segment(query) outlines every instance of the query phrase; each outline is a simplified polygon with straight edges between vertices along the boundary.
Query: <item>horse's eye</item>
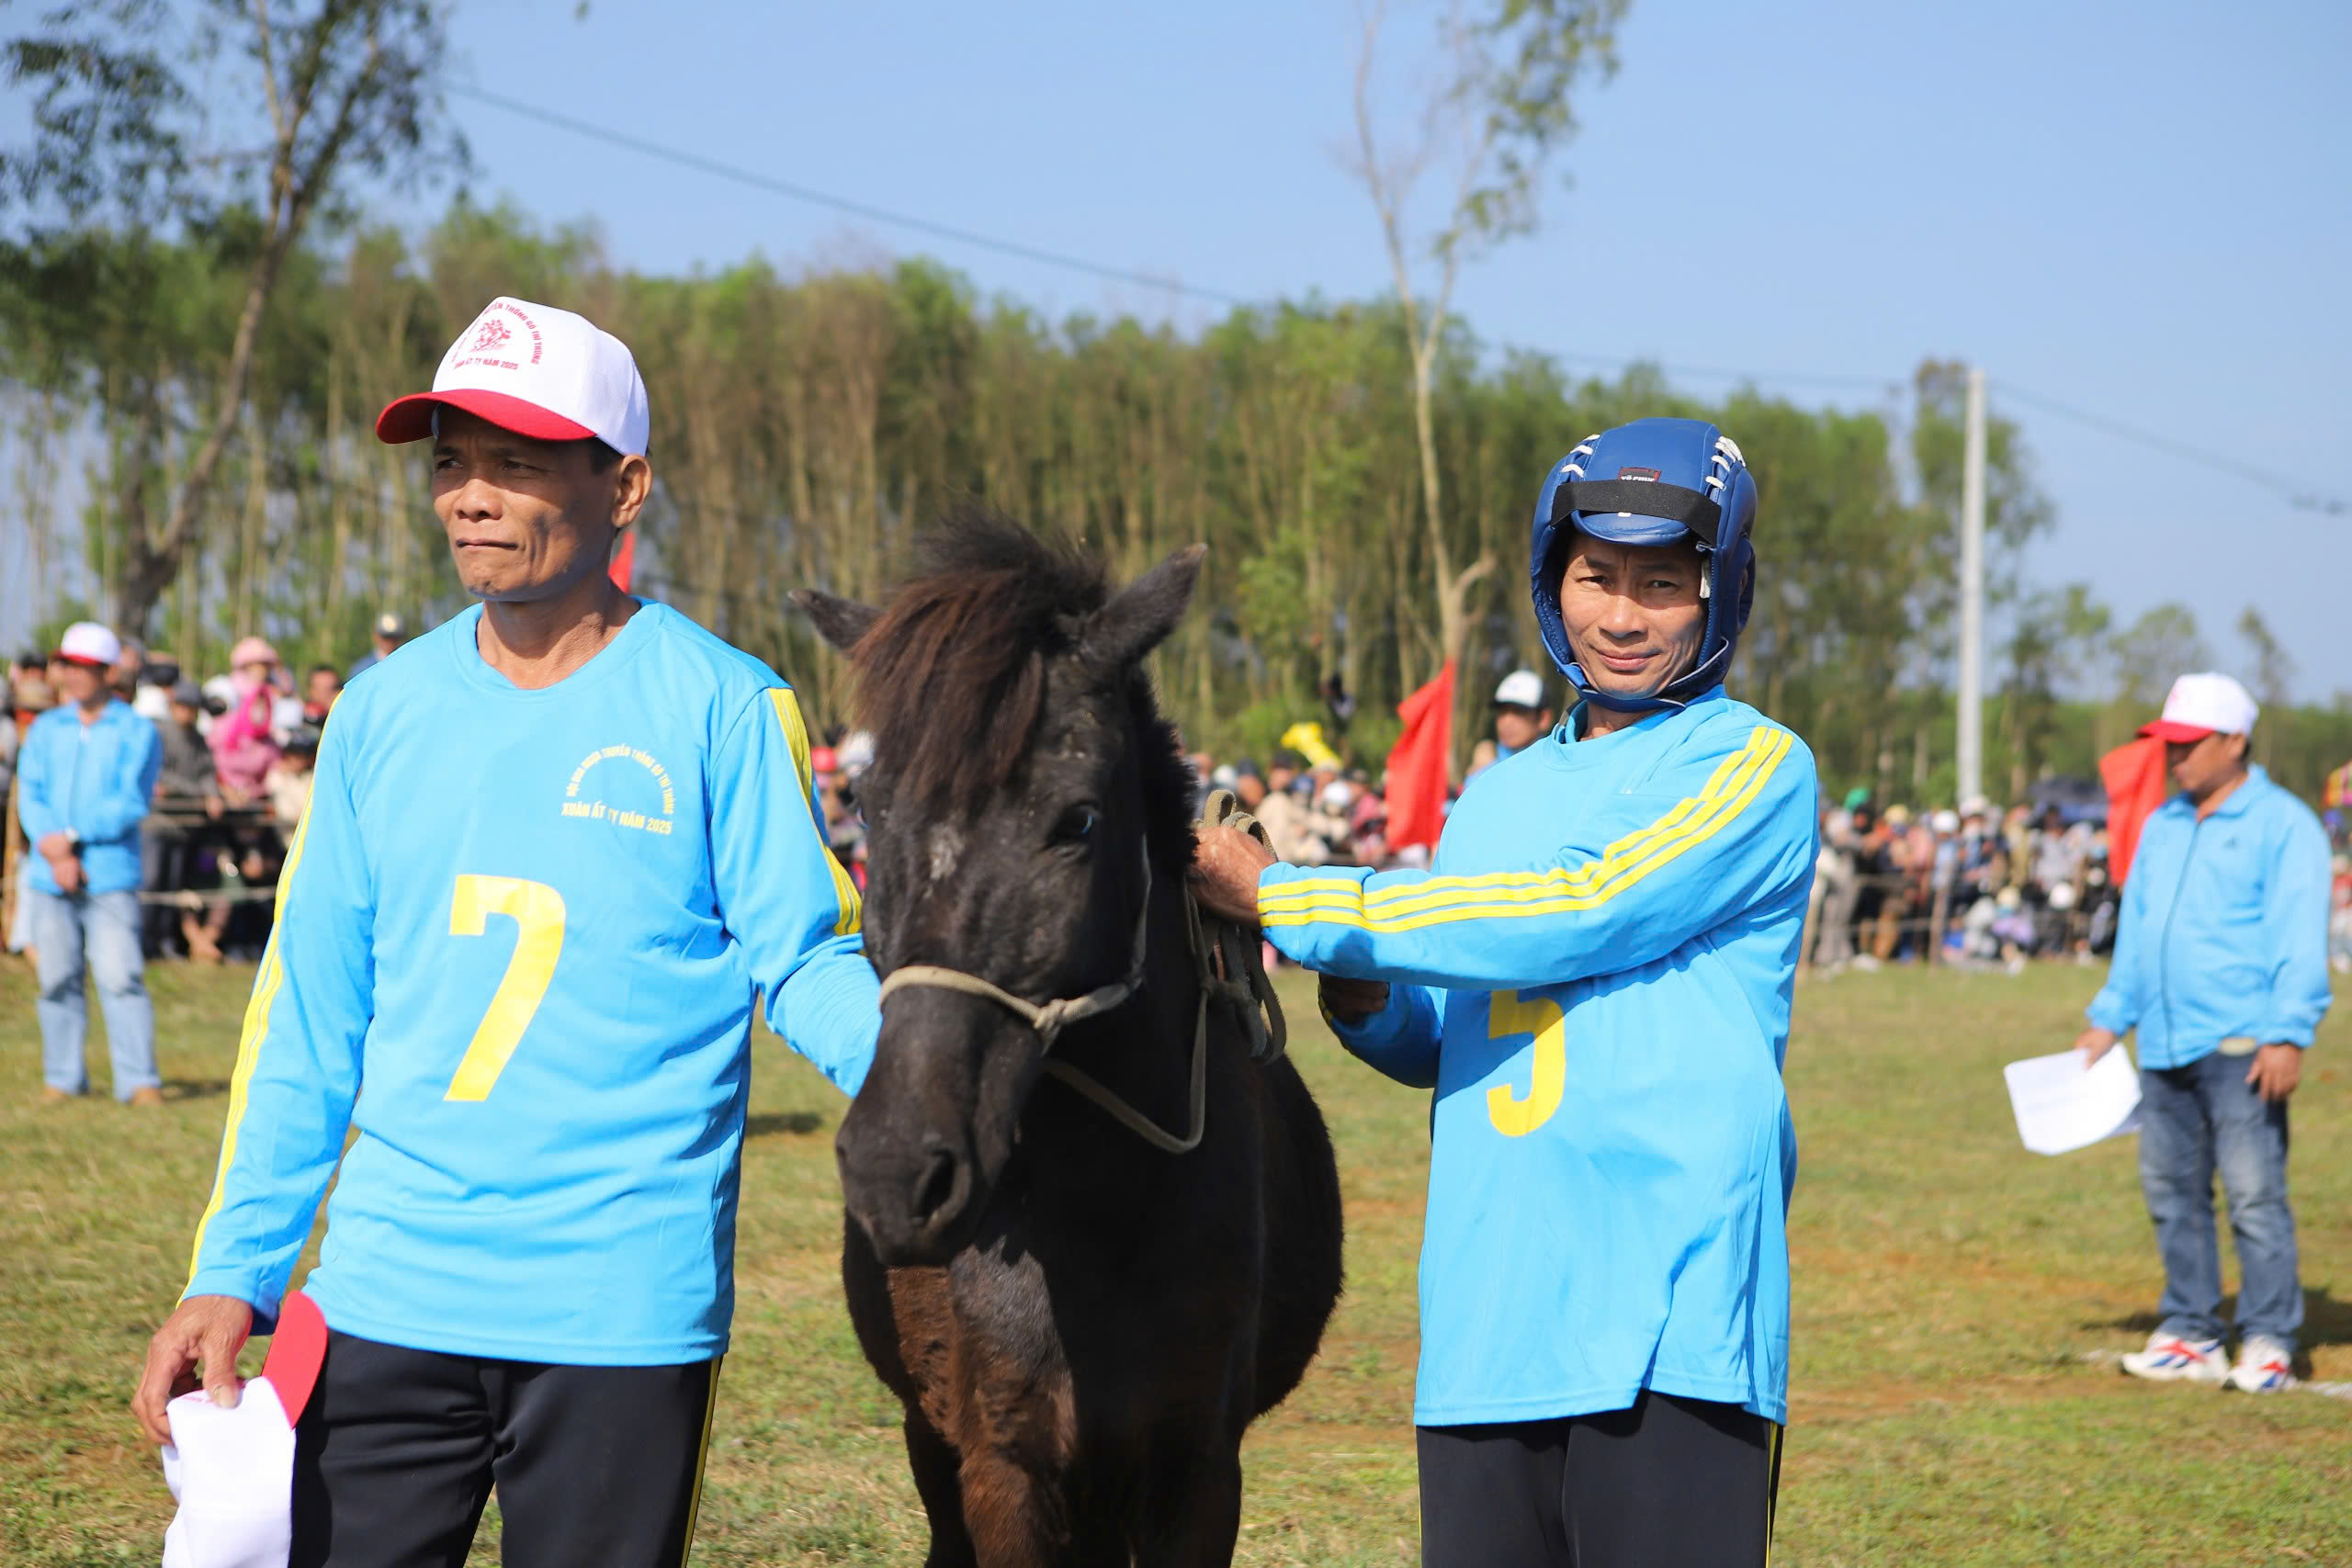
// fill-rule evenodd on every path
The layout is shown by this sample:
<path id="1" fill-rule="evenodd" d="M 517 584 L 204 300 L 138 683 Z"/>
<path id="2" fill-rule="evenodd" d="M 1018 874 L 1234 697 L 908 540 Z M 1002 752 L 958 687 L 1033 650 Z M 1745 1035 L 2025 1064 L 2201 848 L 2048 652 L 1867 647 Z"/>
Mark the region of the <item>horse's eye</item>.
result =
<path id="1" fill-rule="evenodd" d="M 1072 844 L 1090 839 L 1098 825 L 1099 818 L 1097 811 L 1090 806 L 1077 806 L 1065 810 L 1056 826 L 1053 837 L 1057 843 Z"/>

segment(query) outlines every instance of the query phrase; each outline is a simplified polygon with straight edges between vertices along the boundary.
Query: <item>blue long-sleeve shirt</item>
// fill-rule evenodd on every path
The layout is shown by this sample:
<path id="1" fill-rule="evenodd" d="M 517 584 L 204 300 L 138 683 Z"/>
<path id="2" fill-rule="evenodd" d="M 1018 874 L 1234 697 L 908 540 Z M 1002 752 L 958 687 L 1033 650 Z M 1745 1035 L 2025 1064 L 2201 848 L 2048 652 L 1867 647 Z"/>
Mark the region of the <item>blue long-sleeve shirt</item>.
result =
<path id="1" fill-rule="evenodd" d="M 811 788 L 808 736 L 792 693 L 771 671 L 661 605 L 646 604 L 588 664 L 548 689 L 518 690 L 480 658 L 474 610 L 406 646 L 344 694 L 324 731 L 310 807 L 279 883 L 277 918 L 243 1028 L 215 1191 L 198 1228 L 187 1294 L 231 1294 L 273 1315 L 340 1156 L 321 1260 L 305 1285 L 334 1329 L 414 1348 L 574 1364 L 653 1365 L 703 1359 L 725 1349 L 731 1314 L 733 1231 L 755 990 L 779 1032 L 848 1092 L 864 1079 L 878 1029 L 876 978 L 862 952 L 855 888 L 829 851 Z"/>
<path id="2" fill-rule="evenodd" d="M 2228 1038 L 2308 1047 L 2331 999 L 2326 951 L 2331 866 L 2325 832 L 2312 810 L 2257 767 L 2200 822 L 2188 795 L 2175 795 L 2147 818 L 2126 879 L 2109 980 L 2086 1010 L 2090 1021 L 2120 1035 L 2137 1030 L 2140 1064 L 2157 1070 L 2186 1066 L 2211 1054 Z"/>
<path id="3" fill-rule="evenodd" d="M 1414 1418 L 1424 1426 L 1531 1420 L 1626 1408 L 1645 1387 L 1784 1418 L 1789 1302 L 1784 1221 L 1796 1150 L 1781 1077 L 1798 948 L 1817 848 L 1814 761 L 1795 736 L 1718 691 L 1600 739 L 1572 740 L 1566 728 L 1481 773 L 1463 793 L 1429 872 L 1272 866 L 1261 877 L 1259 906 L 1267 937 L 1286 955 L 1317 971 L 1391 983 L 1387 1009 L 1339 1036 L 1351 1051 L 1403 1083 L 1434 1089 L 1431 1164 L 1420 1276 L 1421 1353 Z"/>
<path id="4" fill-rule="evenodd" d="M 44 713 L 27 729 L 18 758 L 20 822 L 32 842 L 69 828 L 79 834 L 85 890 L 96 894 L 138 890 L 141 885 L 140 826 L 148 814 L 164 754 L 156 726 L 119 700 L 111 700 L 94 721 L 84 725 L 78 707 L 69 705 Z M 29 886 L 53 896 L 61 891 L 44 856 L 33 855 L 27 873 Z"/>

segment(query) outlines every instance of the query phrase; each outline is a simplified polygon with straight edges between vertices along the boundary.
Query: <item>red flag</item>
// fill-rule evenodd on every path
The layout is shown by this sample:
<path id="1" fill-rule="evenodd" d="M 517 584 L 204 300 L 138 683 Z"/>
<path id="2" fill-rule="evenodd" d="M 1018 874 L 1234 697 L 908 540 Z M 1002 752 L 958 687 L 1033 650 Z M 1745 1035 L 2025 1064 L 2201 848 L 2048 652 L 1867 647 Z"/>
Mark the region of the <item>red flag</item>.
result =
<path id="1" fill-rule="evenodd" d="M 2119 887 L 2126 877 L 2144 821 L 2171 794 L 2163 739 L 2143 737 L 2107 753 L 2099 762 L 2100 775 L 2109 798 L 2108 828 L 2109 874 Z"/>
<path id="2" fill-rule="evenodd" d="M 1394 849 L 1416 844 L 1435 847 L 1442 830 L 1449 784 L 1454 667 L 1448 660 L 1437 677 L 1409 695 L 1396 709 L 1405 728 L 1386 761 L 1387 843 Z"/>
<path id="3" fill-rule="evenodd" d="M 608 569 L 612 581 L 624 592 L 629 592 L 633 574 L 634 547 L 637 536 L 635 529 L 631 527 L 622 530 L 617 546 L 612 556 Z"/>

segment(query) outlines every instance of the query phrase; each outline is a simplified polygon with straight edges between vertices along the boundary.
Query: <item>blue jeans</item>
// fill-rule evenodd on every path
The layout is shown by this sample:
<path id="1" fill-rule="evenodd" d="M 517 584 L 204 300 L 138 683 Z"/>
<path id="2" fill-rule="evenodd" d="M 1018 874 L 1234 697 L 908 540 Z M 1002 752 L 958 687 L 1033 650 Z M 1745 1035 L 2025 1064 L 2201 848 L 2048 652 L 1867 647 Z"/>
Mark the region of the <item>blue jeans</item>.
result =
<path id="1" fill-rule="evenodd" d="M 2139 1153 L 2143 1185 L 2167 1278 L 2160 1306 L 2163 1332 L 2198 1339 L 2221 1339 L 2225 1327 L 2219 1314 L 2222 1281 L 2212 1194 L 2213 1176 L 2220 1173 L 2242 1277 L 2236 1316 L 2241 1335 L 2262 1335 L 2292 1349 L 2304 1314 L 2286 1178 L 2289 1130 L 2286 1105 L 2267 1102 L 2245 1079 L 2254 1057 L 2213 1053 L 2182 1067 L 2143 1071 Z"/>
<path id="2" fill-rule="evenodd" d="M 42 1038 L 44 1081 L 50 1089 L 78 1096 L 88 1087 L 84 1048 L 86 1024 L 85 968 L 95 973 L 112 1063 L 112 1089 L 117 1100 L 126 1100 L 138 1089 L 161 1086 L 154 1055 L 153 1007 L 144 987 L 138 898 L 134 891 L 58 896 L 28 888 L 31 941 L 38 952 L 38 1014 Z"/>

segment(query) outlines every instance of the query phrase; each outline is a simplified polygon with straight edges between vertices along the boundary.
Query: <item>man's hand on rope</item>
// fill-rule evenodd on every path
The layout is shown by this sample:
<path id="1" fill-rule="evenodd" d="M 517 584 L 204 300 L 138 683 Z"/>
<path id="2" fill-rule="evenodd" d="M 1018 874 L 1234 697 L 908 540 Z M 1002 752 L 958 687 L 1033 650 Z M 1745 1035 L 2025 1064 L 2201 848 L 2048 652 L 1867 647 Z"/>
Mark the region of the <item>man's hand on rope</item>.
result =
<path id="1" fill-rule="evenodd" d="M 1200 907 L 1216 917 L 1244 927 L 1254 928 L 1259 924 L 1258 886 L 1262 870 L 1277 862 L 1273 852 L 1251 835 L 1228 826 L 1203 826 L 1197 831 L 1197 847 L 1192 872 L 1193 889 Z"/>

